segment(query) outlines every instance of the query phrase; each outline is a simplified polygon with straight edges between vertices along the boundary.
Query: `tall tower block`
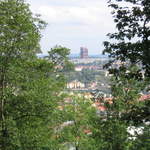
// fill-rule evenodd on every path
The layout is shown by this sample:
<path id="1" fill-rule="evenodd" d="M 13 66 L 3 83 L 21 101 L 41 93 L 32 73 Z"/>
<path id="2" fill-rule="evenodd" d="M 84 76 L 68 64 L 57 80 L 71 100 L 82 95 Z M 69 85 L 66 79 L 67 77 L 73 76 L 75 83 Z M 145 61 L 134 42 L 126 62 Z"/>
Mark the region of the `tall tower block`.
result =
<path id="1" fill-rule="evenodd" d="M 88 58 L 88 49 L 84 47 L 80 47 L 80 58 Z"/>

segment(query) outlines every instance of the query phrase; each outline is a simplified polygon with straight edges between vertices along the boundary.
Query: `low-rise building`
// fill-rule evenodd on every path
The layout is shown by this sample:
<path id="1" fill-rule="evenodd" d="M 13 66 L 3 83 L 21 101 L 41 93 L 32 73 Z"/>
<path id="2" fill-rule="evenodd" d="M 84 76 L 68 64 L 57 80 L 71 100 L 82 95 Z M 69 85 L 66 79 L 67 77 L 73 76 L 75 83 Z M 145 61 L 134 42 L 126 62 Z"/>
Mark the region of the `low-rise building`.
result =
<path id="1" fill-rule="evenodd" d="M 85 88 L 85 84 L 80 82 L 76 80 L 73 81 L 69 83 L 67 83 L 67 88 L 70 89 L 76 89 Z"/>

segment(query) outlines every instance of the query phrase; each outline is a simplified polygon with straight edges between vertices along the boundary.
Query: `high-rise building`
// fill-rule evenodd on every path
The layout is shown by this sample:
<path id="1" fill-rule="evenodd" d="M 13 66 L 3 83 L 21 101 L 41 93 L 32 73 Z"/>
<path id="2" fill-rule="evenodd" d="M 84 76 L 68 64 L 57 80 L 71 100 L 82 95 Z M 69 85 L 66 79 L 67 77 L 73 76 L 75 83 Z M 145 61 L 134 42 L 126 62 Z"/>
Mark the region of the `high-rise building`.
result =
<path id="1" fill-rule="evenodd" d="M 80 58 L 88 58 L 88 49 L 84 47 L 80 47 Z"/>

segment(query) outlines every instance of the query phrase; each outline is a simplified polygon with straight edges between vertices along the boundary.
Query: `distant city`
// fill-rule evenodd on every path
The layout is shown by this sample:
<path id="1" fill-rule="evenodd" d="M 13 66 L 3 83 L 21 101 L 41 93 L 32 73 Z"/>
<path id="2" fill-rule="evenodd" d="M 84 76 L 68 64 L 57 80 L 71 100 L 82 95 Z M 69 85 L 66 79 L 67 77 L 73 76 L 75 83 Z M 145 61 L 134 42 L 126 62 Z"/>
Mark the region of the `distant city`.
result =
<path id="1" fill-rule="evenodd" d="M 79 53 L 71 53 L 69 56 L 70 59 L 76 58 L 80 59 L 81 57 L 81 59 L 92 58 L 108 58 L 108 55 L 100 54 L 89 54 L 88 48 L 84 47 L 80 47 L 80 49 Z M 36 55 L 41 58 L 46 56 L 49 54 L 45 54 L 41 53 L 41 54 Z"/>
<path id="2" fill-rule="evenodd" d="M 70 56 L 68 57 L 73 58 L 79 58 L 83 59 L 90 58 L 108 58 L 108 56 L 107 55 L 99 54 L 89 54 L 88 49 L 89 48 L 84 47 L 80 47 L 80 53 L 76 54 L 70 54 Z"/>

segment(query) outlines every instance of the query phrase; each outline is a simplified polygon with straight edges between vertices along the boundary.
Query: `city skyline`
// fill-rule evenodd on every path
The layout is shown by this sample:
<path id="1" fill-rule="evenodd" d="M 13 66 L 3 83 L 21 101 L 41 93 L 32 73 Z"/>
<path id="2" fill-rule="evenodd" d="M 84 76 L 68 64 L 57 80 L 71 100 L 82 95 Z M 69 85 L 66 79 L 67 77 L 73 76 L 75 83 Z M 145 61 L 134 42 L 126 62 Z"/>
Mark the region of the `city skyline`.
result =
<path id="1" fill-rule="evenodd" d="M 103 48 L 103 41 L 107 40 L 106 34 L 114 31 L 114 26 L 113 19 L 111 15 L 111 11 L 109 7 L 108 9 L 107 2 L 107 0 L 60 0 L 43 0 L 42 2 L 39 0 L 26 0 L 26 2 L 30 4 L 31 11 L 35 14 L 41 14 L 41 18 L 47 22 L 48 24 L 46 28 L 42 33 L 43 36 L 41 42 L 41 48 L 43 52 L 44 53 L 45 53 L 49 50 L 56 45 L 60 45 L 66 47 L 70 49 L 72 54 L 76 54 L 80 52 L 80 48 L 81 46 L 86 47 L 89 49 L 89 54 L 99 54 L 102 52 Z"/>

